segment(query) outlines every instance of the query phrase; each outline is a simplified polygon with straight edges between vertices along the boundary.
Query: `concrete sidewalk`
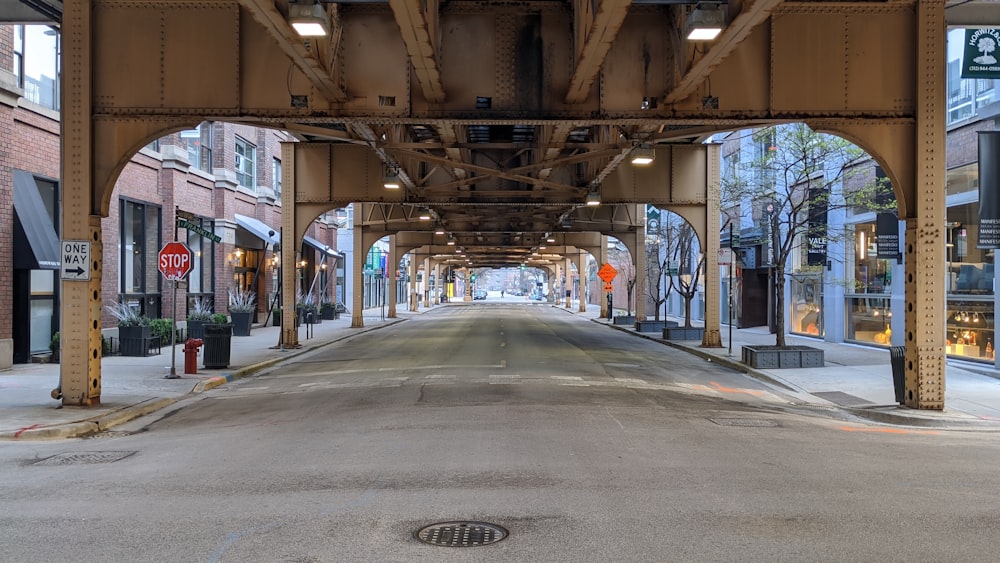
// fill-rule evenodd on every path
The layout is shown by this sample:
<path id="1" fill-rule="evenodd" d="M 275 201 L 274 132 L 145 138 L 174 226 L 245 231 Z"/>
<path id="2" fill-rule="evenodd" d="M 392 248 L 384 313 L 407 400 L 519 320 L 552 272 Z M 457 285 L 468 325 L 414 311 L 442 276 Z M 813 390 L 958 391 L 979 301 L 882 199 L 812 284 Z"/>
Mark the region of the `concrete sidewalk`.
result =
<path id="1" fill-rule="evenodd" d="M 95 407 L 61 407 L 61 401 L 50 399 L 50 391 L 59 385 L 59 364 L 18 364 L 11 370 L 0 373 L 0 440 L 26 440 L 59 439 L 84 436 L 105 430 L 166 407 L 201 392 L 267 368 L 285 360 L 366 331 L 391 326 L 415 314 L 400 308 L 397 319 L 383 318 L 380 309 L 365 311 L 364 328 L 352 329 L 349 315 L 312 326 L 312 338 L 306 338 L 306 327 L 299 327 L 301 349 L 277 349 L 279 327 L 255 327 L 249 337 L 233 337 L 230 368 L 222 370 L 204 370 L 200 353 L 197 374 L 185 376 L 182 346 L 176 348 L 176 372 L 182 378 L 170 380 L 171 356 L 169 346 L 159 355 L 140 358 L 113 356 L 102 359 L 102 405 Z M 826 366 L 822 368 L 762 370 L 749 368 L 740 361 L 742 345 L 773 344 L 774 338 L 765 328 L 733 329 L 730 355 L 729 326 L 722 327 L 724 348 L 702 348 L 699 341 L 667 342 L 657 333 L 637 333 L 633 327 L 617 326 L 599 316 L 599 307 L 595 305 L 580 313 L 577 304 L 558 308 L 605 326 L 609 330 L 619 330 L 680 349 L 779 387 L 802 402 L 836 407 L 873 421 L 909 426 L 1000 429 L 1000 372 L 987 365 L 950 361 L 947 366 L 945 411 L 920 411 L 895 405 L 889 353 L 886 349 L 847 344 L 833 344 L 809 338 L 789 337 L 788 343 L 806 345 L 824 349 Z M 453 302 L 444 306 L 475 306 L 481 302 Z M 510 297 L 503 302 L 524 303 L 523 298 Z"/>
<path id="2" fill-rule="evenodd" d="M 585 313 L 575 313 L 590 317 L 593 321 L 677 348 L 747 374 L 757 379 L 782 387 L 805 402 L 837 406 L 861 417 L 884 423 L 918 426 L 994 428 L 1000 430 L 1000 372 L 991 365 L 949 359 L 946 366 L 945 411 L 929 411 L 906 408 L 896 404 L 889 350 L 885 348 L 843 343 L 830 343 L 814 338 L 787 336 L 786 344 L 810 346 L 824 350 L 825 367 L 794 369 L 754 369 L 742 363 L 742 346 L 747 345 L 773 345 L 776 337 L 765 327 L 731 330 L 727 324 L 722 327 L 723 348 L 702 348 L 699 341 L 664 341 L 660 333 L 638 333 L 632 326 L 616 326 L 590 309 Z M 666 318 L 683 323 L 683 319 Z"/>
<path id="3" fill-rule="evenodd" d="M 176 346 L 176 379 L 165 379 L 171 372 L 171 349 L 166 345 L 158 355 L 143 357 L 108 356 L 102 359 L 102 382 L 101 405 L 93 407 L 61 407 L 61 401 L 52 399 L 49 393 L 60 384 L 60 364 L 17 364 L 10 370 L 0 373 L 0 440 L 25 440 L 58 439 L 83 436 L 99 432 L 169 406 L 183 399 L 261 370 L 288 359 L 340 340 L 400 322 L 413 313 L 400 311 L 397 319 L 383 319 L 380 309 L 365 311 L 364 328 L 350 328 L 351 316 L 344 313 L 339 320 L 326 320 L 311 326 L 311 337 L 307 338 L 306 326 L 299 326 L 300 349 L 281 349 L 277 347 L 281 327 L 254 326 L 249 337 L 232 337 L 230 364 L 227 369 L 203 369 L 203 349 L 199 351 L 197 375 L 184 374 L 184 356 L 182 343 Z"/>

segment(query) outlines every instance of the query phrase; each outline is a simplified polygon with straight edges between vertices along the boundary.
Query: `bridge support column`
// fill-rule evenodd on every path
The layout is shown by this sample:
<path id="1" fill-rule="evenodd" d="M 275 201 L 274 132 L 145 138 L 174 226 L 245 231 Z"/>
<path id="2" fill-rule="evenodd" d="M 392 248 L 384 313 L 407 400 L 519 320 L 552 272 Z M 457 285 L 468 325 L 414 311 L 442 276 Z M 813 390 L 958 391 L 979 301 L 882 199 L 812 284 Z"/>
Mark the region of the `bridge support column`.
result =
<path id="1" fill-rule="evenodd" d="M 441 296 L 444 286 L 441 279 L 441 267 L 440 263 L 435 261 L 434 266 L 434 275 L 433 298 L 434 305 L 439 305 L 441 302 Z"/>
<path id="2" fill-rule="evenodd" d="M 423 295 L 423 304 L 424 308 L 428 308 L 431 306 L 430 295 L 431 297 L 430 274 L 430 257 L 425 257 L 423 261 L 423 275 L 422 279 Z"/>
<path id="3" fill-rule="evenodd" d="M 399 266 L 400 258 L 398 254 L 396 235 L 389 235 L 389 249 L 384 274 L 388 313 L 386 318 L 398 318 L 397 311 L 397 281 L 396 272 Z"/>
<path id="4" fill-rule="evenodd" d="M 587 279 L 585 266 L 587 258 L 587 253 L 581 250 L 577 257 L 578 284 L 578 298 L 579 296 L 578 312 L 585 313 L 587 309 L 586 296 Z"/>
<path id="5" fill-rule="evenodd" d="M 646 319 L 646 308 L 647 266 L 647 260 L 645 248 L 645 227 L 644 222 L 637 221 L 634 233 L 634 239 L 631 246 L 635 275 L 635 282 L 633 294 L 635 301 L 635 317 L 638 322 Z M 642 217 L 645 212 L 645 205 L 635 205 L 635 217 Z"/>
<path id="6" fill-rule="evenodd" d="M 103 252 L 101 233 L 100 203 L 91 195 L 104 190 L 95 190 L 92 147 L 94 137 L 91 116 L 93 62 L 91 49 L 92 19 L 91 2 L 74 1 L 65 3 L 64 12 L 66 16 L 62 29 L 63 43 L 66 47 L 62 78 L 62 157 L 61 161 L 63 210 L 61 237 L 65 241 L 81 241 L 80 247 L 89 246 L 90 254 L 86 279 L 62 280 L 60 326 L 61 342 L 60 389 L 63 405 L 96 406 L 101 402 L 101 297 Z"/>
<path id="7" fill-rule="evenodd" d="M 705 314 L 702 347 L 722 347 L 720 324 L 721 281 L 718 260 L 720 244 L 720 202 L 721 196 L 720 145 L 707 145 L 707 171 L 705 232 L 702 242 L 702 250 L 705 254 L 705 275 L 704 279 L 705 295 Z"/>
<path id="8" fill-rule="evenodd" d="M 411 256 L 409 272 L 410 281 L 409 286 L 410 303 L 409 310 L 412 312 L 416 312 L 418 308 L 417 275 L 418 267 L 416 252 L 411 252 Z"/>
<path id="9" fill-rule="evenodd" d="M 608 238 L 605 234 L 600 237 L 600 242 L 597 259 L 599 268 L 608 262 Z M 609 310 L 607 296 L 611 292 L 603 290 L 603 281 L 602 283 L 601 297 L 599 300 L 600 304 L 601 318 L 607 318 L 611 312 Z"/>

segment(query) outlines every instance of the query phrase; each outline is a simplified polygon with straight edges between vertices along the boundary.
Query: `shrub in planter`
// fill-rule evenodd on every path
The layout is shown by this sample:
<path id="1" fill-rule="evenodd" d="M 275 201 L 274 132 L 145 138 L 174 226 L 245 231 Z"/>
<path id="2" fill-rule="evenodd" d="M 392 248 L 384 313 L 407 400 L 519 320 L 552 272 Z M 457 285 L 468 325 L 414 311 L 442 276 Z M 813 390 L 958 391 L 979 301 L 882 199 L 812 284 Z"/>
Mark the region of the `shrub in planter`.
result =
<path id="1" fill-rule="evenodd" d="M 51 337 L 49 346 L 51 353 L 52 351 L 51 361 L 55 363 L 59 363 L 60 343 L 60 332 L 56 331 Z M 103 335 L 102 338 L 103 341 Z"/>
<path id="2" fill-rule="evenodd" d="M 104 309 L 118 320 L 120 348 L 120 354 L 124 356 L 144 356 L 148 355 L 151 336 L 150 320 L 126 303 L 120 302 L 114 305 L 107 305 Z"/>
<path id="3" fill-rule="evenodd" d="M 211 303 L 209 299 L 205 298 L 197 298 L 193 303 L 192 309 L 189 313 L 187 319 L 187 334 L 188 338 L 203 338 L 204 334 L 204 325 L 210 322 L 212 317 Z"/>
<path id="4" fill-rule="evenodd" d="M 251 290 L 229 289 L 229 309 L 232 320 L 234 336 L 249 336 L 250 334 L 253 314 L 256 309 L 256 296 Z"/>

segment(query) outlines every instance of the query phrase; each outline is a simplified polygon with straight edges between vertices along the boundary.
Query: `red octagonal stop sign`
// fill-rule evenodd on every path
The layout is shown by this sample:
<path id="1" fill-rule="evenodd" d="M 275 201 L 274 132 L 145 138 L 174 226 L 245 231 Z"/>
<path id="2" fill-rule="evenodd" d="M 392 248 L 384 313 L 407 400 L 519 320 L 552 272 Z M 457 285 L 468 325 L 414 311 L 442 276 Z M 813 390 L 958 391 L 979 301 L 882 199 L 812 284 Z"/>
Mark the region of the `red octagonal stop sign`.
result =
<path id="1" fill-rule="evenodd" d="M 178 242 L 168 242 L 160 251 L 158 257 L 158 268 L 167 280 L 181 280 L 192 270 L 192 256 L 190 251 L 185 244 Z"/>

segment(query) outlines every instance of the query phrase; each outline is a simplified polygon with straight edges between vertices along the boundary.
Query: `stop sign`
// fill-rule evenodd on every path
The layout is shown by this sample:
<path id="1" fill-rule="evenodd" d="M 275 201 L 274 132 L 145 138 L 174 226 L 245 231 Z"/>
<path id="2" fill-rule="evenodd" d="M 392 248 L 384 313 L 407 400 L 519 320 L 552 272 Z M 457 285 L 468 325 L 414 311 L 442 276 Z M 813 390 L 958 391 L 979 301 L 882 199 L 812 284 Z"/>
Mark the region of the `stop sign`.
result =
<path id="1" fill-rule="evenodd" d="M 181 280 L 192 270 L 192 256 L 190 251 L 185 244 L 178 242 L 168 242 L 160 251 L 158 257 L 158 268 L 167 280 Z"/>

